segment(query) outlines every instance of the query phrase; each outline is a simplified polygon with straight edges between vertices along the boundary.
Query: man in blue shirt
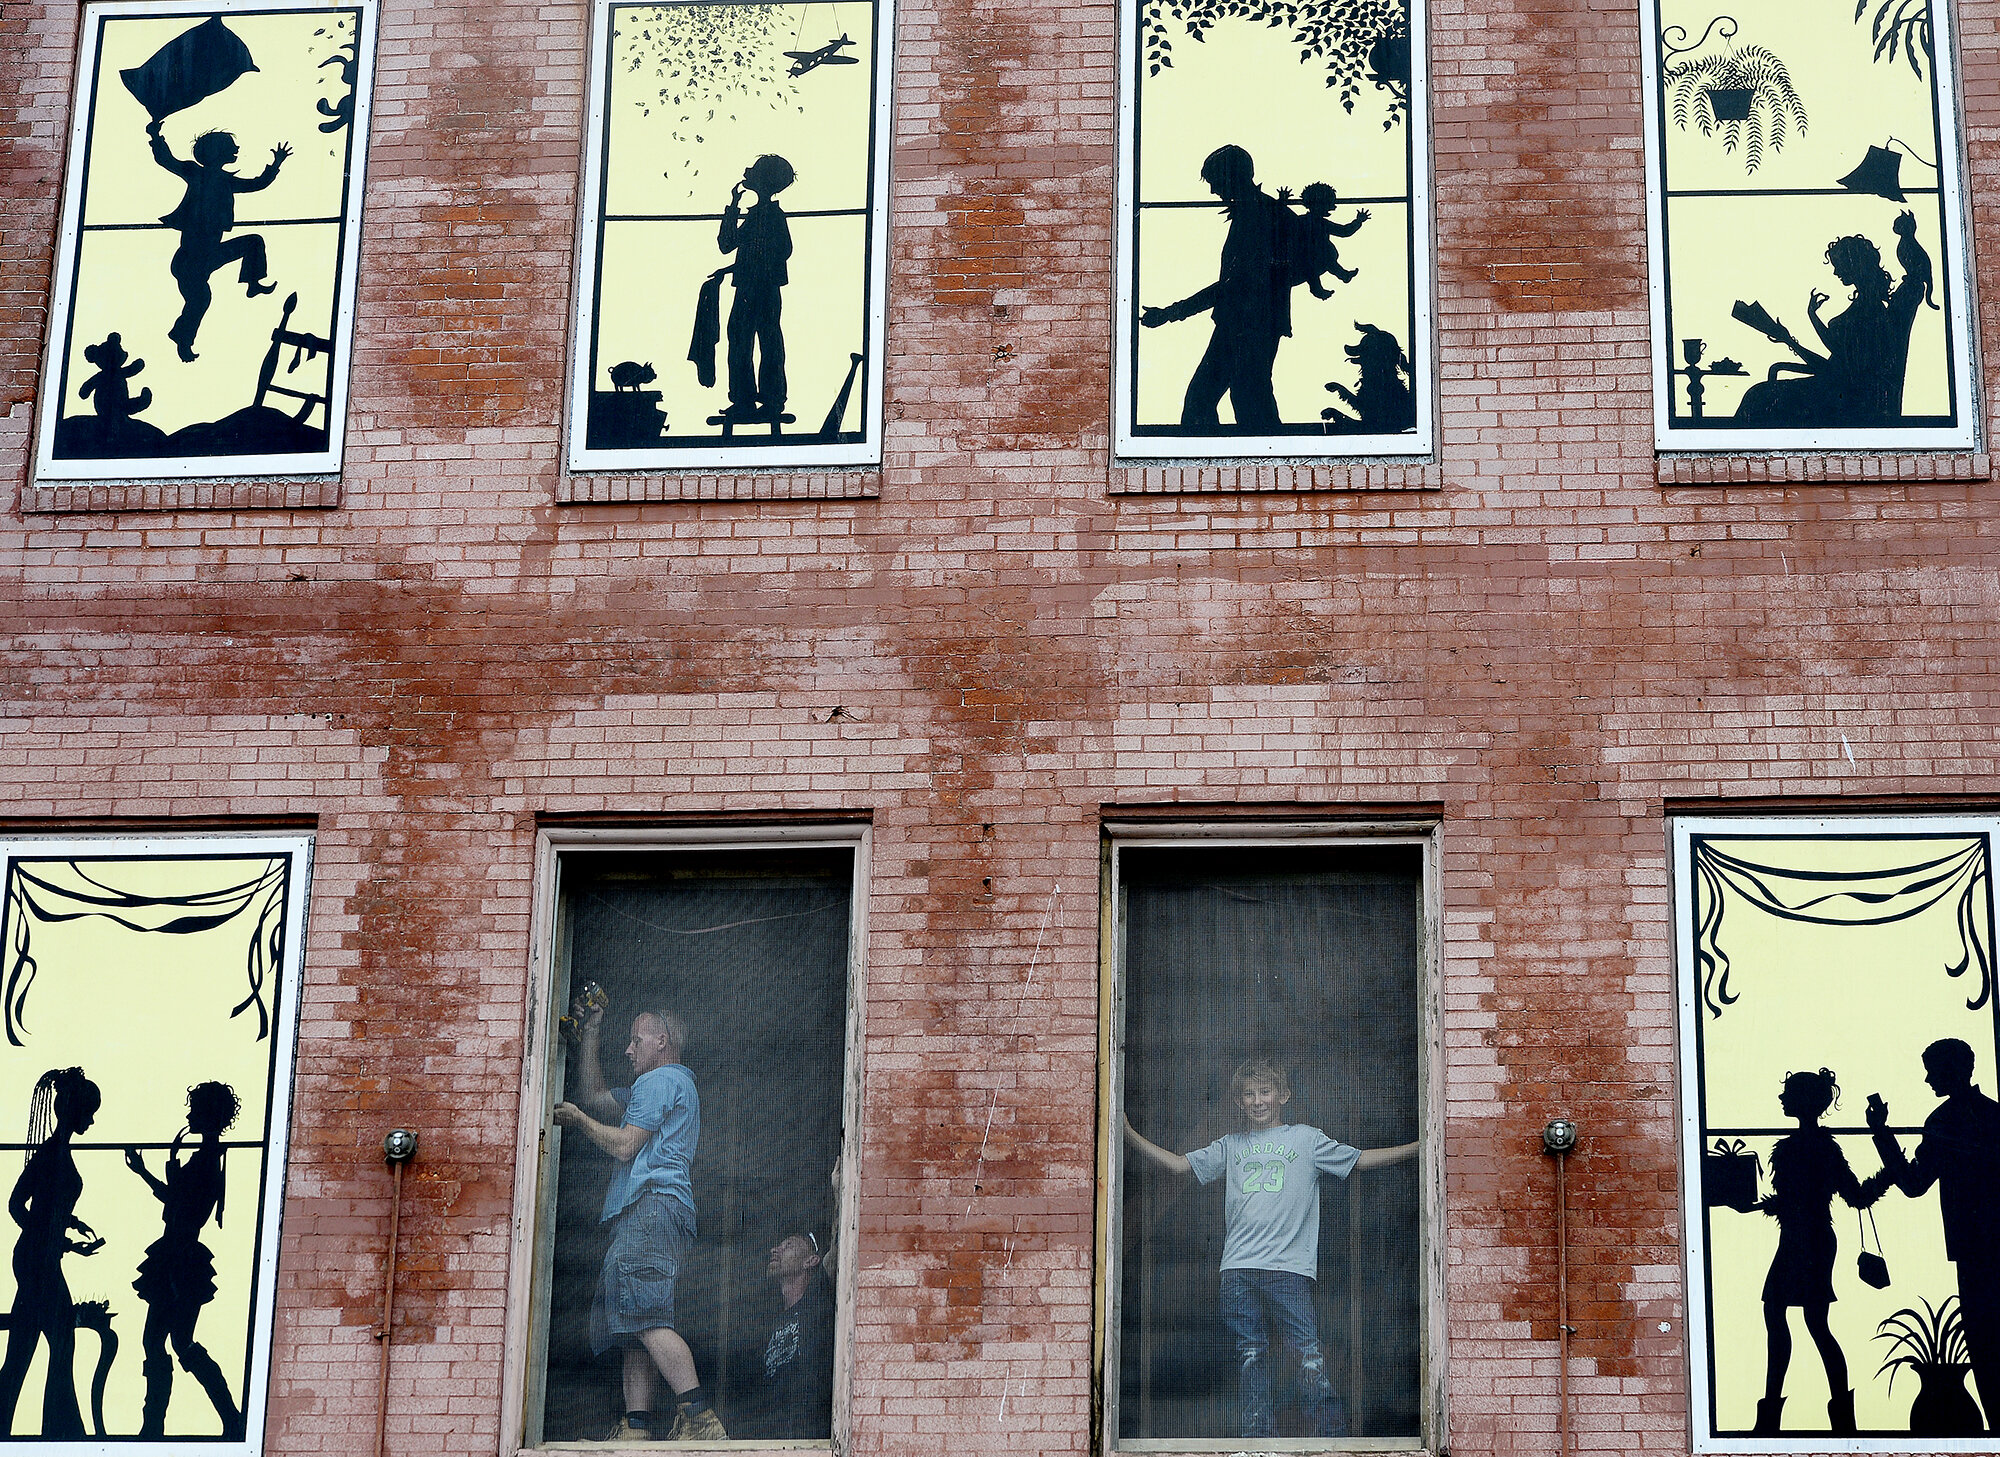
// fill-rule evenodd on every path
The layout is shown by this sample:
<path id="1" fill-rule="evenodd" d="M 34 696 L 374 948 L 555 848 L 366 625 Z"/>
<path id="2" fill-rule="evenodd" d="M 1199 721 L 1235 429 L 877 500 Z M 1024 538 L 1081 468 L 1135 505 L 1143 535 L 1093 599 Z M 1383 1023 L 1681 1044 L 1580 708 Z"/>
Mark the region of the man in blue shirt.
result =
<path id="1" fill-rule="evenodd" d="M 690 1347 L 675 1328 L 674 1293 L 678 1275 L 694 1239 L 696 1222 L 690 1172 L 699 1137 L 699 1099 L 692 1073 L 679 1062 L 688 1037 L 683 1019 L 668 1010 L 644 1010 L 633 1019 L 626 1053 L 635 1074 L 631 1087 L 610 1088 L 599 1064 L 603 1009 L 579 1003 L 576 1066 L 582 1085 L 575 1102 L 559 1102 L 552 1115 L 558 1125 L 577 1129 L 617 1161 L 600 1218 L 614 1227 L 591 1313 L 592 1342 L 599 1355 L 614 1345 L 622 1347 L 625 1415 L 609 1440 L 723 1441 L 728 1436 L 699 1381 Z M 662 1439 L 652 1431 L 656 1370 L 674 1391 L 678 1409 L 671 1431 Z"/>

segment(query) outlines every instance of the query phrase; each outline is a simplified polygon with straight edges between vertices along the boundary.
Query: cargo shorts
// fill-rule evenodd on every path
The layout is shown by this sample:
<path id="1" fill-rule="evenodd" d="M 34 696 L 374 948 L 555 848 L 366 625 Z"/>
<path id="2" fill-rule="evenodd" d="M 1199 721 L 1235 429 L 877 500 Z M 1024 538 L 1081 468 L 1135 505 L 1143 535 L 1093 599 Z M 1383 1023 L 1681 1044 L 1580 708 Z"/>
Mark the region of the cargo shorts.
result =
<path id="1" fill-rule="evenodd" d="M 618 1216 L 590 1313 L 590 1331 L 593 1350 L 600 1355 L 615 1345 L 630 1345 L 642 1330 L 675 1327 L 675 1286 L 695 1233 L 695 1214 L 679 1201 L 661 1193 L 643 1193 Z"/>

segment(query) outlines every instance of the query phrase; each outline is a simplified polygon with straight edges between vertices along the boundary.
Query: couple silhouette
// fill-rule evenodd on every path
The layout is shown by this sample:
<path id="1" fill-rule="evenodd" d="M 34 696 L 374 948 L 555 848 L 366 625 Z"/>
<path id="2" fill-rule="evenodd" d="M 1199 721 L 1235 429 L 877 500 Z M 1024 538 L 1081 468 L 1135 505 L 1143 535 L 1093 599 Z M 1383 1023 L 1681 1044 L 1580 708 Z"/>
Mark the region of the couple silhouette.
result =
<path id="1" fill-rule="evenodd" d="M 22 1386 L 39 1342 L 47 1341 L 48 1355 L 40 1436 L 77 1439 L 86 1436 L 72 1376 L 77 1312 L 61 1266 L 65 1255 L 97 1255 L 105 1241 L 74 1213 L 84 1185 L 72 1152 L 73 1139 L 93 1126 L 102 1101 L 101 1092 L 79 1067 L 49 1070 L 37 1081 L 31 1099 L 25 1164 L 8 1201 L 8 1211 L 21 1230 L 11 1258 L 16 1287 L 0 1374 L 0 1435 L 11 1435 Z M 221 1368 L 193 1336 L 200 1309 L 216 1296 L 213 1255 L 198 1239 L 211 1214 L 221 1223 L 225 1185 L 224 1152 L 219 1138 L 241 1112 L 237 1095 L 227 1084 L 207 1081 L 189 1090 L 187 1125 L 174 1139 L 163 1177 L 155 1177 L 136 1148 L 126 1150 L 126 1166 L 144 1180 L 163 1207 L 163 1233 L 146 1251 L 133 1287 L 148 1308 L 143 1337 L 145 1394 L 140 1437 L 162 1437 L 173 1378 L 169 1347 L 204 1389 L 222 1422 L 224 1438 L 241 1439 L 244 1423 Z M 183 1163 L 180 1145 L 189 1134 L 200 1140 Z"/>
<path id="2" fill-rule="evenodd" d="M 1888 1127 L 1889 1108 L 1879 1094 L 1870 1094 L 1864 1115 L 1883 1167 L 1865 1180 L 1857 1178 L 1832 1134 L 1819 1126 L 1819 1119 L 1838 1102 L 1839 1088 L 1831 1069 L 1791 1073 L 1783 1084 L 1779 1106 L 1801 1129 L 1779 1140 L 1770 1156 L 1772 1192 L 1755 1207 L 1779 1221 L 1779 1241 L 1762 1293 L 1767 1336 L 1767 1372 L 1764 1396 L 1757 1403 L 1754 1434 L 1781 1432 L 1784 1384 L 1792 1352 L 1789 1310 L 1798 1307 L 1827 1373 L 1831 1433 L 1855 1434 L 1854 1401 L 1843 1351 L 1828 1325 L 1836 1247 L 1831 1208 L 1835 1195 L 1857 1210 L 1869 1208 L 1892 1187 L 1913 1198 L 1938 1188 L 1947 1258 L 1956 1269 L 1962 1325 L 1976 1387 L 1990 1428 L 2000 1400 L 2000 1241 L 1995 1238 L 2000 1212 L 2000 1104 L 1973 1085 L 1974 1051 L 1958 1038 L 1933 1042 L 1922 1054 L 1926 1082 L 1943 1101 L 1927 1120 L 1914 1157 L 1907 1156 Z"/>

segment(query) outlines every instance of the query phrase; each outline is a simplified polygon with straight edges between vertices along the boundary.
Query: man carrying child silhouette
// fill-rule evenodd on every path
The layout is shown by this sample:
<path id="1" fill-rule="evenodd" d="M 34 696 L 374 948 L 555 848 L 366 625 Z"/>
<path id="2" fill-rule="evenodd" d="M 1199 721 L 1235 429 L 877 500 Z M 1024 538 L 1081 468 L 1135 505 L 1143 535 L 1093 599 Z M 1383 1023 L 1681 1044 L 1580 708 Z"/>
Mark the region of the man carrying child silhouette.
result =
<path id="1" fill-rule="evenodd" d="M 1298 1395 L 1313 1436 L 1346 1436 L 1343 1405 L 1333 1391 L 1318 1338 L 1313 1293 L 1317 1278 L 1320 1217 L 1319 1179 L 1399 1162 L 1416 1156 L 1418 1143 L 1363 1151 L 1341 1144 L 1315 1127 L 1284 1123 L 1283 1111 L 1292 1094 L 1285 1072 L 1269 1061 L 1255 1057 L 1237 1066 L 1230 1086 L 1248 1127 L 1183 1156 L 1159 1147 L 1124 1122 L 1124 1139 L 1150 1162 L 1169 1173 L 1190 1174 L 1203 1185 L 1227 1175 L 1220 1314 L 1238 1350 L 1243 1437 L 1274 1437 L 1277 1431 L 1270 1360 L 1273 1331 L 1296 1362 Z"/>

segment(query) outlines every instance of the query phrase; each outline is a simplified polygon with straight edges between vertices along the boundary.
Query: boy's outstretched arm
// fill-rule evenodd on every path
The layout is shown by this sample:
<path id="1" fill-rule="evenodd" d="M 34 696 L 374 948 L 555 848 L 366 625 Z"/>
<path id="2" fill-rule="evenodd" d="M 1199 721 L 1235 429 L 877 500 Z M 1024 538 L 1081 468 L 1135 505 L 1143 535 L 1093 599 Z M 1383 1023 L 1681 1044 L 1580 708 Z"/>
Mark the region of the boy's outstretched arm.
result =
<path id="1" fill-rule="evenodd" d="M 1121 1115 L 1124 1137 L 1127 1143 L 1157 1166 L 1169 1172 L 1185 1175 L 1191 1173 L 1190 1163 L 1185 1156 L 1165 1149 L 1147 1139 L 1133 1128 L 1128 1117 Z"/>
<path id="2" fill-rule="evenodd" d="M 1400 1162 L 1416 1157 L 1420 1147 L 1420 1142 L 1414 1141 L 1400 1145 L 1362 1151 L 1354 1169 L 1359 1171 Z"/>

